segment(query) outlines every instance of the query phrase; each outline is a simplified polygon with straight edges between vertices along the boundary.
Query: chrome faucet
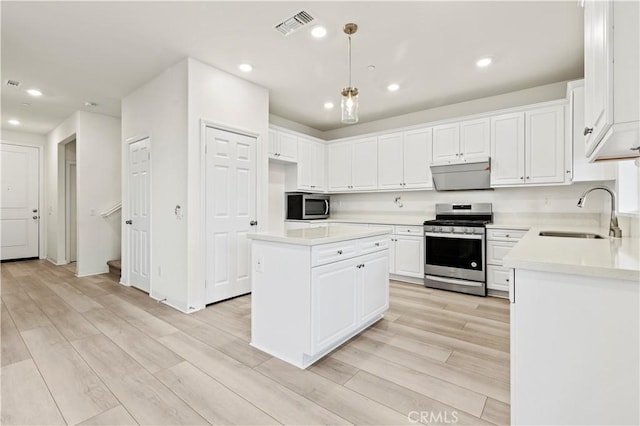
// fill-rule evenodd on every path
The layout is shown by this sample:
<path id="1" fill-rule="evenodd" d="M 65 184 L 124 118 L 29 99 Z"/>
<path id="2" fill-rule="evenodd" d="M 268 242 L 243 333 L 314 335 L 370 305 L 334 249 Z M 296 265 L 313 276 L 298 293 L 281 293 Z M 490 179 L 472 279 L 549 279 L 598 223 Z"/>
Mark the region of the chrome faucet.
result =
<path id="1" fill-rule="evenodd" d="M 596 186 L 586 190 L 581 196 L 577 204 L 578 207 L 582 208 L 586 200 L 586 196 L 591 192 L 598 189 L 603 190 L 609 193 L 611 198 L 611 212 L 609 232 L 609 236 L 616 238 L 622 238 L 622 231 L 618 225 L 618 220 L 616 214 L 616 210 L 615 193 L 607 187 L 603 186 Z"/>

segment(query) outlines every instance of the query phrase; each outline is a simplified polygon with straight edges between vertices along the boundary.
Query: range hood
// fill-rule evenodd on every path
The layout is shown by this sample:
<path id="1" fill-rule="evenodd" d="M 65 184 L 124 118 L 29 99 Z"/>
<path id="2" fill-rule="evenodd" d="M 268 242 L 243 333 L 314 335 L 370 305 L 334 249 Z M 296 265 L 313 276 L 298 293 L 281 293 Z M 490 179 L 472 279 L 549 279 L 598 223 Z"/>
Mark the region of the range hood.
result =
<path id="1" fill-rule="evenodd" d="M 462 163 L 432 164 L 430 168 L 432 173 L 434 188 L 438 191 L 473 190 L 490 189 L 490 158 L 487 157 Z"/>

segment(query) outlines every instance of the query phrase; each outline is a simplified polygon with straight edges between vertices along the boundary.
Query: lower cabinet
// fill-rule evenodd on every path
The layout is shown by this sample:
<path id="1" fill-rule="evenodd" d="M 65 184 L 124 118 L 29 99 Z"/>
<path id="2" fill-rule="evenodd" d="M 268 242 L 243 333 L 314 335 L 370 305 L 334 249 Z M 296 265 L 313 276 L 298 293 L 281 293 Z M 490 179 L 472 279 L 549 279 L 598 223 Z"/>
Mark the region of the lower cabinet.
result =
<path id="1" fill-rule="evenodd" d="M 520 229 L 505 229 L 489 228 L 487 232 L 486 261 L 487 265 L 487 273 L 486 277 L 487 283 L 487 288 L 492 295 L 505 297 L 509 297 L 509 286 L 510 282 L 511 268 L 504 267 L 503 263 L 503 259 L 524 235 L 528 231 Z"/>
<path id="2" fill-rule="evenodd" d="M 252 241 L 252 261 L 255 272 L 253 276 L 252 291 L 251 345 L 289 363 L 301 368 L 307 367 L 338 346 L 382 317 L 389 306 L 389 235 L 374 236 L 311 246 L 267 242 L 256 240 Z"/>

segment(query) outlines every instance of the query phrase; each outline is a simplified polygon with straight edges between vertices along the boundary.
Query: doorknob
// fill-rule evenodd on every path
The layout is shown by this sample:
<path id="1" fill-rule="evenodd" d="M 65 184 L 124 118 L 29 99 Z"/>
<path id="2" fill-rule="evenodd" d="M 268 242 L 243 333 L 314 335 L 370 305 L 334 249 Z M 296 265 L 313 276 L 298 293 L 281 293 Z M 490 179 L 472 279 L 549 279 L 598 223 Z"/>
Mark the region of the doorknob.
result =
<path id="1" fill-rule="evenodd" d="M 259 223 L 257 221 L 253 220 L 251 221 L 250 222 L 250 226 L 255 226 Z"/>
<path id="2" fill-rule="evenodd" d="M 126 219 L 125 224 L 130 225 L 132 225 L 132 220 L 127 220 Z"/>

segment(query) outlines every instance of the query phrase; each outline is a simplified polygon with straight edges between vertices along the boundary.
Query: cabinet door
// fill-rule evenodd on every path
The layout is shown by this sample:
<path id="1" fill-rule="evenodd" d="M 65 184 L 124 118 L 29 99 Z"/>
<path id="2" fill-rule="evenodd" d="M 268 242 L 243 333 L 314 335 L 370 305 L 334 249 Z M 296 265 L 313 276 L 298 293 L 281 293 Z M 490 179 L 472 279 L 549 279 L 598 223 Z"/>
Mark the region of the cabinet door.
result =
<path id="1" fill-rule="evenodd" d="M 352 165 L 351 154 L 351 145 L 344 143 L 335 143 L 328 146 L 328 179 L 329 191 L 344 191 L 351 188 L 351 169 Z"/>
<path id="2" fill-rule="evenodd" d="M 508 268 L 500 266 L 491 265 L 487 265 L 487 289 L 499 290 L 509 292 L 509 284 L 511 272 L 511 268 Z"/>
<path id="3" fill-rule="evenodd" d="M 364 265 L 359 269 L 360 273 L 360 318 L 359 323 L 362 324 L 374 319 L 389 308 L 389 295 L 388 256 L 387 251 L 382 251 L 377 253 L 357 258 L 359 265 Z"/>
<path id="4" fill-rule="evenodd" d="M 490 119 L 485 119 L 471 120 L 460 123 L 460 157 L 464 160 L 470 160 L 481 157 L 488 157 L 490 153 Z"/>
<path id="5" fill-rule="evenodd" d="M 277 153 L 277 131 L 273 129 L 269 129 L 268 134 L 268 153 L 269 157 L 276 158 L 277 158 L 275 154 Z"/>
<path id="6" fill-rule="evenodd" d="M 524 113 L 520 112 L 491 117 L 491 186 L 522 184 L 524 183 L 524 152 L 525 148 L 524 135 Z"/>
<path id="7" fill-rule="evenodd" d="M 377 138 L 367 138 L 361 140 L 355 141 L 351 143 L 352 151 L 351 163 L 352 189 L 359 190 L 372 190 L 377 189 L 377 168 L 378 164 L 377 145 Z"/>
<path id="8" fill-rule="evenodd" d="M 593 150 L 613 123 L 613 63 L 611 19 L 612 15 L 612 1 L 586 1 L 584 6 L 585 56 L 585 128 L 593 129 L 591 133 L 586 135 L 584 140 L 587 154 L 590 155 Z"/>
<path id="9" fill-rule="evenodd" d="M 562 183 L 564 179 L 564 155 L 565 147 L 564 106 L 556 106 L 525 112 L 525 168 L 526 172 L 525 179 L 526 184 L 551 183 Z"/>
<path id="10" fill-rule="evenodd" d="M 297 176 L 298 181 L 297 184 L 297 188 L 303 190 L 312 190 L 312 179 L 313 163 L 314 159 L 312 153 L 312 148 L 313 142 L 303 138 L 298 138 L 298 153 Z"/>
<path id="11" fill-rule="evenodd" d="M 459 123 L 436 126 L 433 129 L 433 156 L 432 160 L 437 163 L 442 162 L 455 162 L 459 161 Z"/>
<path id="12" fill-rule="evenodd" d="M 347 334 L 357 327 L 358 323 L 357 309 L 359 303 L 357 299 L 358 274 L 360 270 L 356 265 L 362 263 L 351 259 L 345 261 L 337 262 L 322 266 L 312 268 L 311 295 L 311 322 L 312 332 L 311 336 L 312 352 L 316 352 L 326 347 Z"/>
<path id="13" fill-rule="evenodd" d="M 403 160 L 404 168 L 404 188 L 431 188 L 433 184 L 430 167 L 432 150 L 432 128 L 405 132 L 404 137 L 404 156 Z M 384 155 L 378 154 L 382 157 Z"/>
<path id="14" fill-rule="evenodd" d="M 418 278 L 424 278 L 424 245 L 422 236 L 412 236 L 396 235 L 395 268 L 395 274 L 400 275 Z"/>
<path id="15" fill-rule="evenodd" d="M 403 158 L 403 136 L 400 132 L 395 134 L 385 135 L 378 137 L 378 189 L 401 189 L 404 187 Z"/>
<path id="16" fill-rule="evenodd" d="M 389 251 L 389 273 L 391 274 L 395 274 L 396 272 L 395 268 L 396 260 L 395 262 L 396 244 L 396 236 L 392 234 L 388 237 L 390 238 Z"/>
<path id="17" fill-rule="evenodd" d="M 324 144 L 319 142 L 314 142 L 312 145 L 312 151 L 311 160 L 312 165 L 311 170 L 311 179 L 312 189 L 317 190 L 324 191 L 325 187 L 325 150 L 326 148 Z"/>
<path id="18" fill-rule="evenodd" d="M 278 132 L 278 142 L 277 146 L 278 150 L 278 159 L 287 161 L 296 162 L 297 160 L 298 140 L 297 136 L 281 132 Z"/>

